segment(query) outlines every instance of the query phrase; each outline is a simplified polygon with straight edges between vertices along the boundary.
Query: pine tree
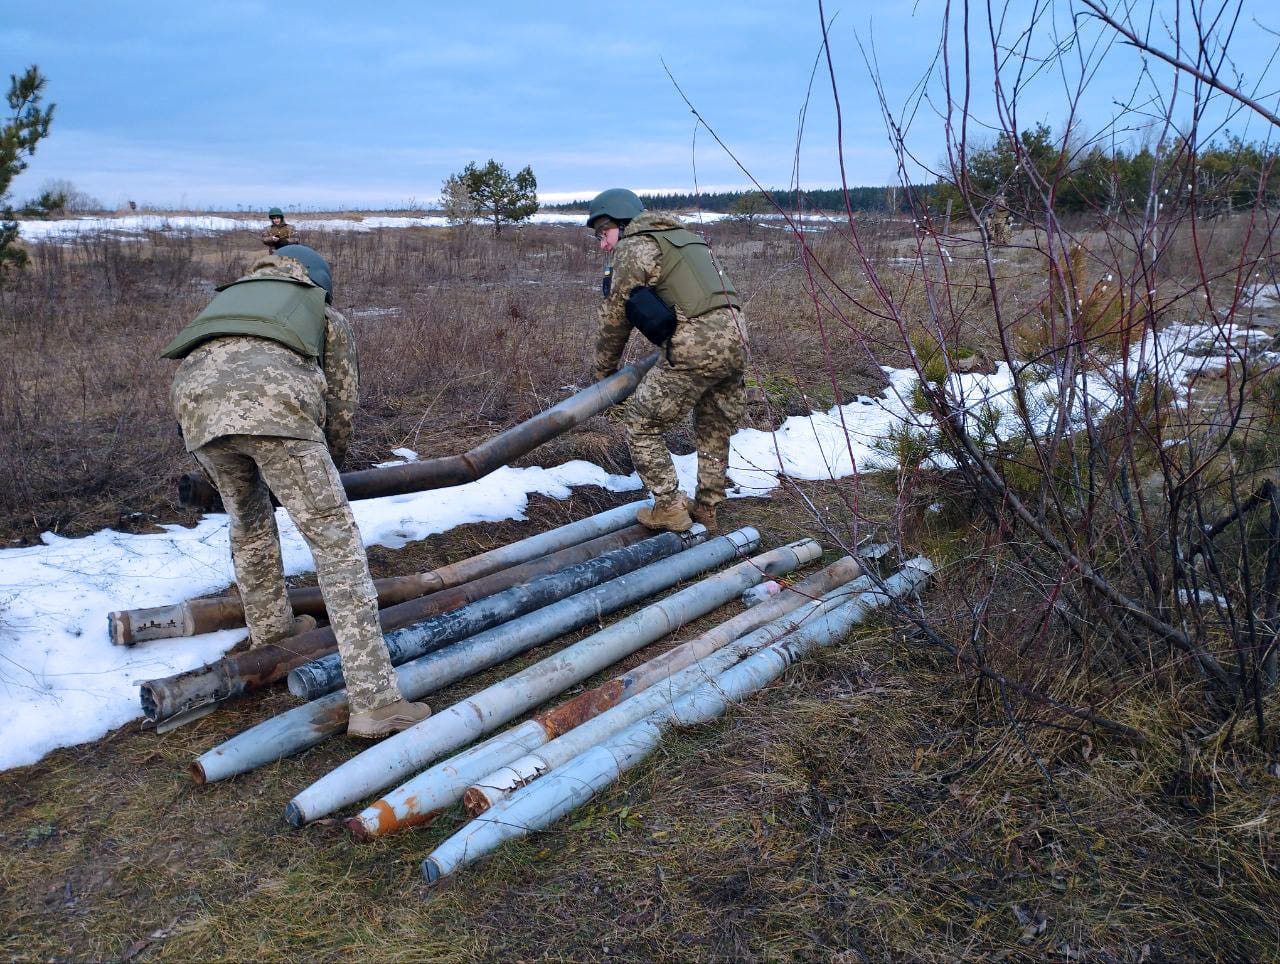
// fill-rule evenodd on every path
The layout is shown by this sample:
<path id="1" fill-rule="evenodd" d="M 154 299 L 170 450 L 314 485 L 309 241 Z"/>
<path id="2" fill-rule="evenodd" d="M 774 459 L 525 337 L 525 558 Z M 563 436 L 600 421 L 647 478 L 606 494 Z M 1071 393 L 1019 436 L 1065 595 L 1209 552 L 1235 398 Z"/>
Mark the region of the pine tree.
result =
<path id="1" fill-rule="evenodd" d="M 7 98 L 12 114 L 0 127 L 0 274 L 8 266 L 20 267 L 26 260 L 26 252 L 13 244 L 19 233 L 9 201 L 9 187 L 15 177 L 24 170 L 39 141 L 47 136 L 55 105 L 42 109 L 40 103 L 47 80 L 33 64 L 21 75 L 10 75 L 10 87 Z"/>
<path id="2" fill-rule="evenodd" d="M 531 167 L 527 166 L 513 176 L 499 163 L 491 159 L 483 168 L 478 168 L 474 162 L 469 163 L 460 174 L 455 175 L 445 182 L 447 189 L 451 180 L 457 179 L 465 190 L 470 202 L 480 217 L 493 224 L 495 234 L 499 233 L 503 224 L 525 221 L 538 211 L 539 206 L 536 193 L 537 183 Z"/>

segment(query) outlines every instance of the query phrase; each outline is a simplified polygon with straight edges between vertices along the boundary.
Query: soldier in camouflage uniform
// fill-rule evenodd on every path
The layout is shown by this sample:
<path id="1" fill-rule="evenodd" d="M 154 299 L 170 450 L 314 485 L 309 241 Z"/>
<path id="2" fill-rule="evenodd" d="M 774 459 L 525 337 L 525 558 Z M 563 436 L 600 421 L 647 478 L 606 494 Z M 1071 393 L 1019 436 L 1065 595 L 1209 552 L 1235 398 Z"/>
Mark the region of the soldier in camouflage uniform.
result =
<path id="1" fill-rule="evenodd" d="M 264 231 L 261 240 L 270 250 L 275 251 L 286 245 L 299 243 L 299 234 L 295 227 L 286 223 L 283 212 L 279 207 L 272 207 L 269 212 L 270 226 Z"/>
<path id="2" fill-rule="evenodd" d="M 294 618 L 288 602 L 271 493 L 286 509 L 311 550 L 346 677 L 350 714 L 348 733 L 371 738 L 403 729 L 430 715 L 426 705 L 402 700 L 379 626 L 376 595 L 361 541 L 334 461 L 342 462 L 351 440 L 358 395 L 358 365 L 352 330 L 344 317 L 328 305 L 332 290 L 328 266 L 314 250 L 295 244 L 258 260 L 244 277 L 224 287 L 207 308 L 170 343 L 163 356 L 182 359 L 171 388 L 171 399 L 187 447 L 219 490 L 229 516 L 232 557 L 253 647 L 278 643 L 294 634 Z"/>
<path id="3" fill-rule="evenodd" d="M 611 189 L 594 198 L 589 208 L 588 226 L 594 229 L 602 250 L 612 255 L 600 317 L 595 356 L 595 378 L 602 379 L 615 371 L 634 324 L 662 346 L 662 360 L 643 380 L 625 408 L 624 419 L 634 466 L 655 500 L 654 508 L 641 510 L 637 520 L 651 528 L 685 531 L 696 521 L 716 531 L 716 507 L 724 499 L 730 437 L 741 421 L 745 398 L 744 372 L 747 362 L 746 324 L 737 293 L 715 264 L 704 241 L 686 229 L 677 217 L 645 210 L 637 195 L 625 189 Z M 676 472 L 663 435 L 693 411 L 698 458 L 697 494 L 691 511 L 679 489 Z M 644 316 L 652 311 L 668 313 L 668 325 L 651 326 Z"/>
<path id="4" fill-rule="evenodd" d="M 998 194 L 993 200 L 993 208 L 988 219 L 988 231 L 992 243 L 997 246 L 1008 246 L 1011 242 L 1011 233 L 1010 214 L 1004 194 Z"/>

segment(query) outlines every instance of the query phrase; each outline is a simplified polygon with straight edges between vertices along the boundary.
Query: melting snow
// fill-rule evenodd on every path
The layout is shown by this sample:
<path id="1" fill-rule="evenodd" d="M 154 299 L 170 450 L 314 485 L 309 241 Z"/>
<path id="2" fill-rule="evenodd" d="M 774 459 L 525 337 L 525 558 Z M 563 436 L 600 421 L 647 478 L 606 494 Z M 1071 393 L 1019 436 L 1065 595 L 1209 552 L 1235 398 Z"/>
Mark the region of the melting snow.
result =
<path id="1" fill-rule="evenodd" d="M 19 220 L 20 237 L 27 241 L 64 241 L 77 236 L 104 233 L 137 236 L 150 232 L 206 234 L 233 231 L 260 233 L 268 226 L 265 216 L 231 217 L 216 215 L 160 215 L 145 214 L 113 217 L 87 217 L 44 220 Z M 372 216 L 360 218 L 298 218 L 292 222 L 305 235 L 310 232 L 357 231 L 417 227 L 437 228 L 449 226 L 449 220 L 443 216 L 425 215 L 421 216 Z M 536 224 L 573 225 L 585 228 L 582 214 L 544 212 L 532 215 L 531 222 Z M 707 212 L 688 216 L 694 220 L 709 224 L 724 218 L 723 214 Z"/>

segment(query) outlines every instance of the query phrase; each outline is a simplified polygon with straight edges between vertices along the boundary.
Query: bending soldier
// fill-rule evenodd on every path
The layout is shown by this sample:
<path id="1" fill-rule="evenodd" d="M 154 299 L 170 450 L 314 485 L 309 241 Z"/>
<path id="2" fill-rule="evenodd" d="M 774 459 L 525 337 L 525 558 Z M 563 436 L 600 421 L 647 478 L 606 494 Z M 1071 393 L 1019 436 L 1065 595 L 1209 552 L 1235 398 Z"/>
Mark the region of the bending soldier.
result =
<path id="1" fill-rule="evenodd" d="M 295 227 L 286 223 L 283 212 L 279 207 L 272 207 L 269 212 L 270 224 L 261 237 L 262 243 L 267 246 L 270 250 L 275 251 L 286 245 L 299 243 L 299 235 Z"/>
<path id="2" fill-rule="evenodd" d="M 587 225 L 594 230 L 601 249 L 613 257 L 608 268 L 595 352 L 595 378 L 608 377 L 617 367 L 633 326 L 663 349 L 663 359 L 643 380 L 625 408 L 624 420 L 634 466 L 656 502 L 653 509 L 641 509 L 637 520 L 650 528 L 684 532 L 696 521 L 715 532 L 717 506 L 724 498 L 730 437 L 742 418 L 745 398 L 744 372 L 747 360 L 746 325 L 736 290 L 714 263 L 707 244 L 672 215 L 646 211 L 637 195 L 626 189 L 608 189 L 590 203 Z M 698 457 L 697 493 L 691 510 L 680 490 L 673 462 L 662 435 L 693 411 Z"/>
<path id="3" fill-rule="evenodd" d="M 247 275 L 221 288 L 211 304 L 166 347 L 164 357 L 182 360 L 169 393 L 186 445 L 220 492 L 229 517 L 232 559 L 253 647 L 278 643 L 295 633 L 294 619 L 287 597 L 272 492 L 286 509 L 313 553 L 320 587 L 342 659 L 350 710 L 348 734 L 374 739 L 406 728 L 431 714 L 426 704 L 406 702 L 401 697 L 378 622 L 376 597 L 363 547 L 335 465 L 343 460 L 350 441 L 358 395 L 358 364 L 352 330 L 344 317 L 330 306 L 333 288 L 328 265 L 315 250 L 292 244 L 258 260 Z"/>

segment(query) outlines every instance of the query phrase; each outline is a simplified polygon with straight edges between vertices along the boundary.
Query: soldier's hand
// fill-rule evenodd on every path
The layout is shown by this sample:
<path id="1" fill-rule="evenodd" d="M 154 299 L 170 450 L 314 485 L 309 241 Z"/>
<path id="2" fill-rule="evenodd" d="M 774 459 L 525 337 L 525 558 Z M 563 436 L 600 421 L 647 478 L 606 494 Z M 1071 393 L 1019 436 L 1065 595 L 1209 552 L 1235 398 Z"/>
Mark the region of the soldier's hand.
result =
<path id="1" fill-rule="evenodd" d="M 593 373 L 594 382 L 599 382 L 617 373 L 617 368 L 611 369 L 607 369 L 596 368 Z"/>
<path id="2" fill-rule="evenodd" d="M 625 404 L 614 404 L 604 411 L 604 416 L 616 426 L 625 428 L 626 414 Z"/>

